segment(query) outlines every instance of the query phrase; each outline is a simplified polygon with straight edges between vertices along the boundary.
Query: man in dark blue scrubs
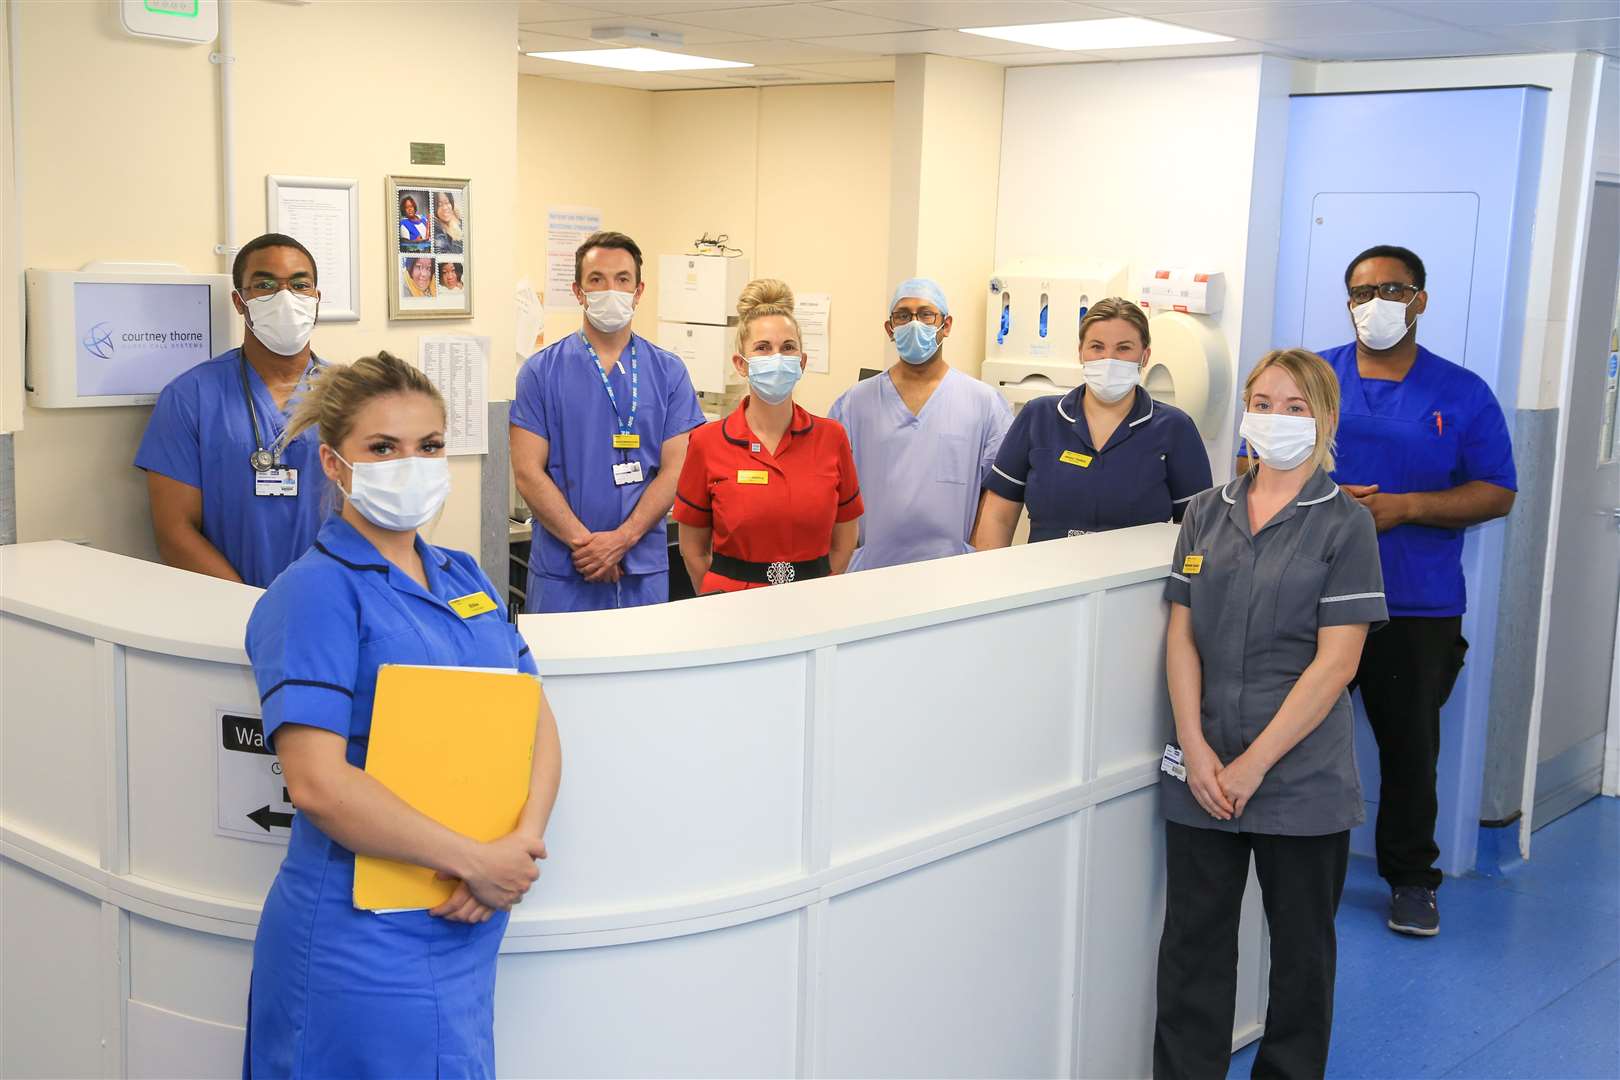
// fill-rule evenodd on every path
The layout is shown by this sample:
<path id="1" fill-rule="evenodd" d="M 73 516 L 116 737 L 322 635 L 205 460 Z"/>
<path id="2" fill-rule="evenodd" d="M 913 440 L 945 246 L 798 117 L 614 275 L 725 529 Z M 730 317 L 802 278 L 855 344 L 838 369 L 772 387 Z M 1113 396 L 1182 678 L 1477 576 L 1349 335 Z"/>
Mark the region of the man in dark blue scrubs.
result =
<path id="1" fill-rule="evenodd" d="M 1357 341 L 1321 353 L 1338 375 L 1343 396 L 1335 479 L 1372 513 L 1377 527 L 1390 622 L 1367 639 L 1356 681 L 1379 748 L 1381 783 L 1376 828 L 1377 869 L 1392 889 L 1391 930 L 1428 937 L 1440 930 L 1435 891 L 1442 881 L 1435 838 L 1440 714 L 1460 671 L 1467 645 L 1460 632 L 1467 599 L 1462 560 L 1465 528 L 1507 515 L 1515 500 L 1516 474 L 1505 416 L 1490 387 L 1477 375 L 1417 345 L 1416 325 L 1427 304 L 1425 269 L 1418 256 L 1405 248 L 1379 245 L 1360 254 L 1348 265 L 1345 278 Z"/>

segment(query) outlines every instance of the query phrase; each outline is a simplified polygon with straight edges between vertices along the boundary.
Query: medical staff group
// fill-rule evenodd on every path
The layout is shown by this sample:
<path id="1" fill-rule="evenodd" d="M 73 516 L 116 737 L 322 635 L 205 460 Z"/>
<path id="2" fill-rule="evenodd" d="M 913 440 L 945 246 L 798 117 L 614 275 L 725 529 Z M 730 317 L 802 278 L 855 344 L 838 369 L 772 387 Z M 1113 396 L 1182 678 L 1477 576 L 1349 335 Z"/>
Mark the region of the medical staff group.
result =
<path id="1" fill-rule="evenodd" d="M 1165 655 L 1176 734 L 1161 763 L 1169 893 L 1159 960 L 1155 1076 L 1224 1075 L 1235 999 L 1238 914 L 1252 856 L 1270 918 L 1272 995 L 1256 1073 L 1321 1076 L 1331 1033 L 1335 915 L 1345 880 L 1350 829 L 1364 819 L 1348 695 L 1359 688 L 1380 750 L 1377 868 L 1391 888 L 1388 927 L 1421 938 L 1439 933 L 1436 804 L 1439 715 L 1464 661 L 1463 530 L 1510 512 L 1517 482 L 1504 413 L 1482 379 L 1416 343 L 1429 293 L 1422 259 L 1403 247 L 1375 245 L 1352 259 L 1343 277 L 1353 340 L 1318 354 L 1291 348 L 1257 357 L 1244 387 L 1237 479 L 1217 488 L 1196 425 L 1140 385 L 1152 344 L 1143 310 L 1121 297 L 1094 302 L 1080 321 L 1080 387 L 1012 411 L 999 393 L 946 362 L 953 321 L 945 291 L 925 277 L 897 285 L 883 327 L 900 360 L 845 392 L 822 418 L 793 400 L 807 361 L 790 286 L 773 278 L 752 281 L 738 298 L 734 368 L 749 390 L 732 414 L 706 422 L 683 362 L 631 328 L 644 289 L 642 250 L 624 233 L 596 232 L 576 250 L 574 290 L 583 324 L 524 363 L 511 412 L 511 456 L 518 489 L 535 516 L 524 610 L 553 613 L 631 608 L 670 599 L 666 518 L 676 521 L 681 568 L 701 596 L 1007 547 L 1026 508 L 1032 542 L 1170 520 L 1182 523 L 1165 592 L 1171 612 Z M 315 258 L 293 237 L 268 233 L 243 246 L 233 263 L 233 303 L 246 322 L 242 345 L 177 377 L 161 394 L 134 461 L 146 473 L 158 549 L 166 564 L 263 588 L 246 637 L 266 724 L 299 814 L 256 939 L 244 1076 L 493 1075 L 493 966 L 508 912 L 534 881 L 562 771 L 555 721 L 541 698 L 532 788 L 517 831 L 492 843 L 471 842 L 414 811 L 363 772 L 377 666 L 397 662 L 536 670 L 498 588 L 467 554 L 432 546 L 417 531 L 439 513 L 450 490 L 443 399 L 417 369 L 385 353 L 333 366 L 312 351 L 320 294 Z M 355 852 L 417 862 L 461 883 L 433 912 L 357 913 L 349 901 Z"/>

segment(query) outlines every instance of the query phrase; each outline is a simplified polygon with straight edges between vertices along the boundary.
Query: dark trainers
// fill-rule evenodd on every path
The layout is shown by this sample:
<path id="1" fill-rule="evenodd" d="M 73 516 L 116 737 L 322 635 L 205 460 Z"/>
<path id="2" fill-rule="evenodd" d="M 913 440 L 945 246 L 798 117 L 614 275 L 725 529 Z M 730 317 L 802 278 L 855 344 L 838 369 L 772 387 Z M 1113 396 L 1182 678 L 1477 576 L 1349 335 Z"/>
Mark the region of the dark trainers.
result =
<path id="1" fill-rule="evenodd" d="M 1435 891 L 1421 886 L 1397 886 L 1392 889 L 1391 910 L 1387 924 L 1389 928 L 1397 932 L 1417 936 L 1433 936 L 1439 934 L 1439 916 Z"/>

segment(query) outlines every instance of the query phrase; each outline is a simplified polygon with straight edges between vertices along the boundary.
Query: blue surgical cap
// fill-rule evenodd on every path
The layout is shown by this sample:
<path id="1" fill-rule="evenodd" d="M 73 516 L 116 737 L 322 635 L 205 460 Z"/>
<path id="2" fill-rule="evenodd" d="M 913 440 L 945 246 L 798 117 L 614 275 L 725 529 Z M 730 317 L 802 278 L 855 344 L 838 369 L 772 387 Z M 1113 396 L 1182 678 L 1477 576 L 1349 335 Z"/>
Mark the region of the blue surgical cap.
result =
<path id="1" fill-rule="evenodd" d="M 890 311 L 894 310 L 901 299 L 908 297 L 927 300 L 933 303 L 942 315 L 949 315 L 948 305 L 942 288 L 932 279 L 918 277 L 906 280 L 897 287 L 891 300 Z"/>

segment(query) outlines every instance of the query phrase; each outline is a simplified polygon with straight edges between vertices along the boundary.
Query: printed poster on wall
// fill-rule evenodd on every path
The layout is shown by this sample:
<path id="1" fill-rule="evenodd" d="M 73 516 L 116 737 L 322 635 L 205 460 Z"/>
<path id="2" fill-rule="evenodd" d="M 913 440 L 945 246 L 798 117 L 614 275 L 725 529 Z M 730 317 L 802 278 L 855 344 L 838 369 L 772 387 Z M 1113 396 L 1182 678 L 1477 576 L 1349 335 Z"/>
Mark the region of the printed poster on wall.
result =
<path id="1" fill-rule="evenodd" d="M 487 371 L 492 338 L 486 336 L 424 335 L 419 340 L 419 366 L 440 392 L 446 403 L 445 451 L 448 456 L 488 453 L 488 416 Z"/>
<path id="2" fill-rule="evenodd" d="M 830 373 L 829 341 L 830 337 L 830 294 L 818 293 L 808 293 L 797 296 L 794 313 L 803 337 L 801 344 L 807 359 L 806 371 L 821 374 Z"/>
<path id="3" fill-rule="evenodd" d="M 546 307 L 577 307 L 572 291 L 575 272 L 575 253 L 580 244 L 593 233 L 601 229 L 602 213 L 599 208 L 577 206 L 549 208 L 546 247 L 546 278 L 544 286 L 544 299 Z"/>

